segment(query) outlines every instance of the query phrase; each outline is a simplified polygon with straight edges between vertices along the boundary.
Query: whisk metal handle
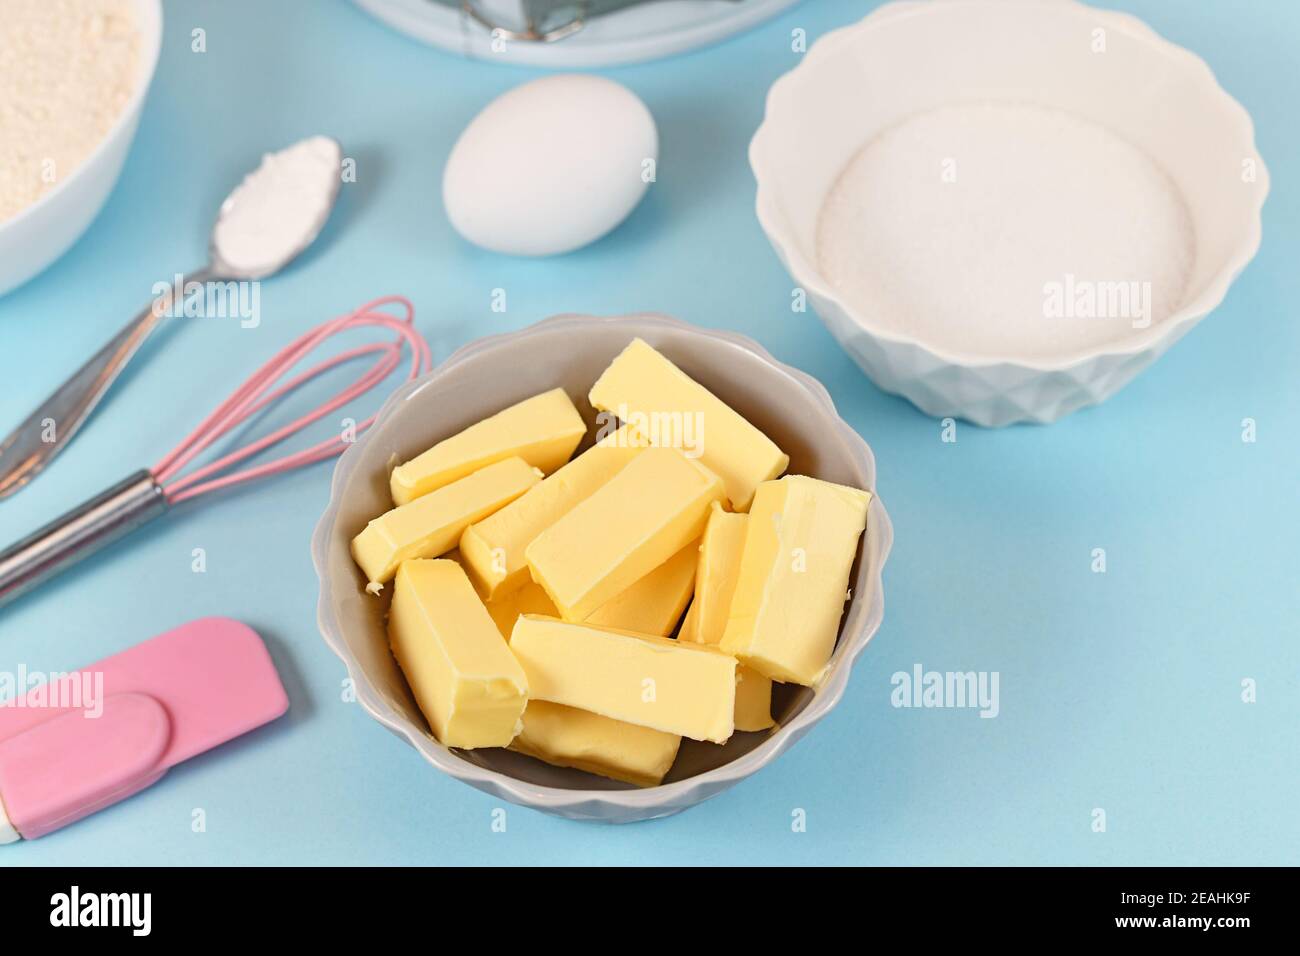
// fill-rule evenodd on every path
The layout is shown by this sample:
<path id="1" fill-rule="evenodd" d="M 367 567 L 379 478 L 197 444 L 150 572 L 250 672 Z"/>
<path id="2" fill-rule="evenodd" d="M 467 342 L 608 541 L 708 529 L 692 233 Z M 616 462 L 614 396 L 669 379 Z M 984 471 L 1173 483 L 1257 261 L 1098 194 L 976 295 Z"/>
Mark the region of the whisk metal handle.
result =
<path id="1" fill-rule="evenodd" d="M 167 297 L 153 300 L 80 368 L 51 394 L 0 443 L 0 500 L 14 493 L 33 479 L 72 439 L 161 320 L 164 307 L 179 305 L 170 292 Z M 182 279 L 179 284 L 182 292 L 194 283 L 206 283 L 216 275 L 209 267 Z"/>
<path id="2" fill-rule="evenodd" d="M 162 488 L 149 470 L 141 470 L 41 528 L 0 553 L 0 607 L 71 565 L 97 551 L 167 510 L 169 505 Z"/>

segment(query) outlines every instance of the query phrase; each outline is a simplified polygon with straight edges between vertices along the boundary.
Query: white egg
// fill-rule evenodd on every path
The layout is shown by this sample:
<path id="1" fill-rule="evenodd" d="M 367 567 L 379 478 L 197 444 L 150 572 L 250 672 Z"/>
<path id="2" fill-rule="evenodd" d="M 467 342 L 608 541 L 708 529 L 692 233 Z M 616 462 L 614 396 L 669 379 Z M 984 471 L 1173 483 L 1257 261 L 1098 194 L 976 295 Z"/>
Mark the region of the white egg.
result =
<path id="1" fill-rule="evenodd" d="M 555 75 L 525 83 L 490 102 L 465 129 L 449 155 L 443 179 L 443 202 L 452 225 L 467 240 L 486 249 L 513 255 L 546 256 L 575 250 L 605 235 L 627 217 L 644 195 L 657 161 L 658 138 L 654 119 L 643 102 L 627 88 L 608 79 L 587 75 Z"/>

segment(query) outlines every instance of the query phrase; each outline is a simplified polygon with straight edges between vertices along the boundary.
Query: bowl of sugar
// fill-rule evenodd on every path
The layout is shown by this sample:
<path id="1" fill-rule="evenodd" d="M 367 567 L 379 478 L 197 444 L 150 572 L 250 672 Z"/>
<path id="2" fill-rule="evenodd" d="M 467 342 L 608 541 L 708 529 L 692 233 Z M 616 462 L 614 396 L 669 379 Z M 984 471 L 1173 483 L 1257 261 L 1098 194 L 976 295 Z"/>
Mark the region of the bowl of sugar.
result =
<path id="1" fill-rule="evenodd" d="M 857 24 L 826 35 L 769 92 L 765 117 L 750 146 L 758 219 L 783 263 L 838 341 L 880 388 L 906 397 L 927 414 L 994 426 L 1020 422 L 1046 423 L 1110 397 L 1219 304 L 1261 243 L 1260 214 L 1269 183 L 1247 112 L 1221 88 L 1202 59 L 1160 37 L 1136 18 L 1066 0 L 906 0 L 885 5 Z"/>
<path id="2" fill-rule="evenodd" d="M 89 227 L 114 187 L 131 144 L 161 48 L 162 0 L 6 0 L 0 23 L 0 99 L 6 108 L 0 110 L 0 296 L 30 279 L 62 255 Z"/>

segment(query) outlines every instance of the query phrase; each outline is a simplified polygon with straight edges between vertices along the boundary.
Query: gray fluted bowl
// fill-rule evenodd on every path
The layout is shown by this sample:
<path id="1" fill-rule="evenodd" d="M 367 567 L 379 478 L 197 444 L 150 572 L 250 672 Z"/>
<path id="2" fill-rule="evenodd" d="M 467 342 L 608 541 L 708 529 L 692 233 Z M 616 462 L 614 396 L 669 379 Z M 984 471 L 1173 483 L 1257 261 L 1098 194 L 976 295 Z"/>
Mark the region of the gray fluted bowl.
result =
<path id="1" fill-rule="evenodd" d="M 554 767 L 503 749 L 465 751 L 446 748 L 433 738 L 388 647 L 383 621 L 388 601 L 364 593 L 364 579 L 349 555 L 349 541 L 371 518 L 391 507 L 387 478 L 393 461 L 406 459 L 484 417 L 542 390 L 564 386 L 595 433 L 595 417 L 585 395 L 600 373 L 635 336 L 643 338 L 769 435 L 791 456 L 790 471 L 875 491 L 875 465 L 870 447 L 837 414 L 825 388 L 804 373 L 780 363 L 751 340 L 733 333 L 703 329 L 654 314 L 605 318 L 570 315 L 554 317 L 518 332 L 488 337 L 463 347 L 427 376 L 403 386 L 388 399 L 373 426 L 337 462 L 329 502 L 312 539 L 313 560 L 322 585 L 317 616 L 324 640 L 345 663 L 365 711 L 411 744 L 433 767 L 507 801 L 575 819 L 625 823 L 673 814 L 716 795 L 772 762 L 833 708 L 844 692 L 853 662 L 879 627 L 883 614 L 882 569 L 892 541 L 891 524 L 878 494 L 871 501 L 866 535 L 851 575 L 852 594 L 828 674 L 819 690 L 774 684 L 773 714 L 778 726 L 769 732 L 735 734 L 724 747 L 684 739 L 677 761 L 662 786 L 640 789 L 575 770 Z"/>

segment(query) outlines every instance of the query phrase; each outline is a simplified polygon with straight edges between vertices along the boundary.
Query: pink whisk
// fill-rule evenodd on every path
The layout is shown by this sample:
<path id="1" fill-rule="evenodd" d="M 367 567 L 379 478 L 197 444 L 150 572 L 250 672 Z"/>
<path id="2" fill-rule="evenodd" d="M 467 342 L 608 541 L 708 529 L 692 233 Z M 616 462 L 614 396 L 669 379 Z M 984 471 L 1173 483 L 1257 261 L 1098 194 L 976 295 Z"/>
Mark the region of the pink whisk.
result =
<path id="1" fill-rule="evenodd" d="M 293 341 L 262 366 L 152 469 L 142 470 L 37 531 L 0 554 L 0 606 L 177 504 L 212 492 L 337 456 L 350 444 L 341 434 L 268 462 L 228 473 L 229 469 L 296 434 L 374 388 L 401 365 L 404 346 L 410 350 L 407 382 L 430 370 L 430 347 L 413 325 L 414 309 L 409 299 L 388 295 L 322 324 Z M 183 474 L 198 458 L 234 429 L 315 378 L 336 367 L 369 354 L 378 356 L 362 375 L 323 404 L 265 436 Z M 328 358 L 282 382 L 315 349 L 340 332 L 372 326 L 395 333 L 394 339 L 355 346 Z M 357 435 L 375 421 L 373 415 L 354 427 Z M 383 309 L 399 305 L 403 313 L 400 317 Z"/>

